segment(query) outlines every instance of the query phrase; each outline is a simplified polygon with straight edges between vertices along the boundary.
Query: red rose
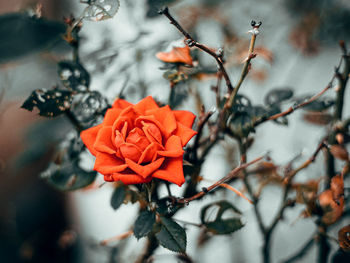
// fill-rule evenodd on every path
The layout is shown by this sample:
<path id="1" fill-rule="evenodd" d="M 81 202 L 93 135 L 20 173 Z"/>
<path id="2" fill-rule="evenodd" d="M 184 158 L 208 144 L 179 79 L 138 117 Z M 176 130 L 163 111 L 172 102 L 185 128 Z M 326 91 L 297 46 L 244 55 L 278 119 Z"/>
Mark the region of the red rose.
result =
<path id="1" fill-rule="evenodd" d="M 196 133 L 191 128 L 195 119 L 195 115 L 187 111 L 172 111 L 169 106 L 159 107 L 150 95 L 134 105 L 122 99 L 117 99 L 114 103 L 111 109 L 107 110 L 102 124 L 90 128 L 81 132 L 81 137 L 84 143 L 91 153 L 96 157 L 94 169 L 104 175 L 105 181 L 121 181 L 125 184 L 134 184 L 150 182 L 154 178 L 162 179 L 176 184 L 180 186 L 185 182 L 183 171 L 183 148 Z"/>

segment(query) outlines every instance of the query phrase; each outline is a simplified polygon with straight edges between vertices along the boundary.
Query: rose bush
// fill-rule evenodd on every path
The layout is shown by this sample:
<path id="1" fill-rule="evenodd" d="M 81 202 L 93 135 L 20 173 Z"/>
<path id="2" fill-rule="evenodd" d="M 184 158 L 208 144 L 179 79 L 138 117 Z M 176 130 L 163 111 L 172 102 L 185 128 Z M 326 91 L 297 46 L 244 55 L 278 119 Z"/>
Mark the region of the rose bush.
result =
<path id="1" fill-rule="evenodd" d="M 81 137 L 84 143 L 89 150 L 96 158 L 94 166 L 94 170 L 104 175 L 105 181 L 121 181 L 125 184 L 134 184 L 150 182 L 154 178 L 162 179 L 176 184 L 180 186 L 184 183 L 183 164 L 183 148 L 196 133 L 191 128 L 193 124 L 195 117 L 193 113 L 186 111 L 171 110 L 169 106 L 159 107 L 152 97 L 146 97 L 138 103 L 134 105 L 122 99 L 117 99 L 106 113 L 102 124 L 90 128 L 81 132 Z"/>

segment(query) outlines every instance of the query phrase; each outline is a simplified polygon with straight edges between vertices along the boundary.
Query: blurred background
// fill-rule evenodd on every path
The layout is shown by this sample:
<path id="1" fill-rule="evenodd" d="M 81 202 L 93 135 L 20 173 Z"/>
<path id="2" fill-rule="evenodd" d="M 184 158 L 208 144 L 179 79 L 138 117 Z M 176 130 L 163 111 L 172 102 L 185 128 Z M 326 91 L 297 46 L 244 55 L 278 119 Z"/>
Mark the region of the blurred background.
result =
<path id="1" fill-rule="evenodd" d="M 20 108 L 23 102 L 34 89 L 50 88 L 58 84 L 57 61 L 71 57 L 71 48 L 61 39 L 65 29 L 62 17 L 78 17 L 86 6 L 77 0 L 14 0 L 10 1 L 0 0 L 0 252 L 1 262 L 134 262 L 142 249 L 143 241 L 131 237 L 127 244 L 100 246 L 101 241 L 126 232 L 131 218 L 136 217 L 137 205 L 123 205 L 116 213 L 109 202 L 113 189 L 111 185 L 103 184 L 100 176 L 90 188 L 71 192 L 59 192 L 38 176 L 48 165 L 59 143 L 73 127 L 64 117 L 44 118 Z M 119 10 L 113 19 L 98 22 L 84 21 L 81 32 L 80 55 L 81 62 L 91 75 L 91 89 L 100 91 L 112 101 L 123 90 L 128 101 L 135 102 L 149 94 L 161 101 L 167 101 L 170 92 L 168 80 L 163 77 L 162 63 L 154 56 L 157 52 L 166 50 L 169 44 L 183 38 L 165 18 L 157 14 L 157 9 L 168 4 L 171 12 L 186 29 L 200 42 L 214 48 L 224 47 L 228 71 L 233 82 L 237 81 L 248 49 L 250 20 L 263 21 L 257 44 L 258 57 L 253 61 L 253 67 L 240 91 L 255 104 L 264 104 L 262 99 L 272 88 L 291 88 L 296 96 L 317 93 L 327 85 L 341 54 L 338 44 L 339 40 L 350 41 L 350 2 L 346 0 L 274 0 L 264 1 L 242 0 L 130 1 L 120 0 Z M 261 238 L 251 205 L 229 192 L 222 192 L 188 207 L 176 215 L 178 219 L 199 223 L 198 210 L 210 201 L 228 198 L 243 211 L 245 227 L 232 235 L 216 237 L 202 246 L 198 244 L 199 230 L 188 225 L 188 254 L 197 262 L 260 262 Z M 305 121 L 305 112 L 299 111 L 288 117 L 288 126 L 266 123 L 257 129 L 254 143 L 248 155 L 248 161 L 270 150 L 272 159 L 278 164 L 285 164 L 301 152 L 305 158 L 312 154 L 326 130 L 322 125 Z M 273 262 L 279 262 L 294 253 L 316 230 L 312 219 L 300 219 L 299 215 L 303 209 L 301 205 L 287 211 L 285 219 L 274 234 L 272 246 Z M 178 107 L 198 114 L 196 95 L 207 109 L 215 105 L 215 97 L 210 87 L 216 83 L 215 74 L 216 66 L 211 57 L 194 51 L 193 56 L 209 73 L 178 86 L 180 100 Z M 206 186 L 228 173 L 239 162 L 234 141 L 214 147 L 204 164 L 201 175 L 206 179 L 201 186 Z M 281 189 L 272 185 L 263 189 L 260 207 L 266 223 L 270 222 L 280 203 Z M 298 174 L 297 180 L 316 179 L 325 174 L 322 156 L 306 170 Z M 170 252 L 160 247 L 156 252 L 153 262 L 177 262 Z M 300 262 L 315 262 L 317 252 L 313 248 Z M 39 14 L 45 19 L 41 24 L 31 24 L 27 17 Z M 336 237 L 344 223 L 334 225 L 330 230 L 330 235 Z M 344 117 L 350 117 L 350 103 L 345 103 Z M 92 160 L 86 157 L 86 166 L 91 166 Z M 181 193 L 175 184 L 172 192 Z M 241 189 L 241 185 L 237 182 L 234 187 Z M 345 101 L 350 101 L 349 91 Z M 334 95 L 331 90 L 326 96 Z"/>

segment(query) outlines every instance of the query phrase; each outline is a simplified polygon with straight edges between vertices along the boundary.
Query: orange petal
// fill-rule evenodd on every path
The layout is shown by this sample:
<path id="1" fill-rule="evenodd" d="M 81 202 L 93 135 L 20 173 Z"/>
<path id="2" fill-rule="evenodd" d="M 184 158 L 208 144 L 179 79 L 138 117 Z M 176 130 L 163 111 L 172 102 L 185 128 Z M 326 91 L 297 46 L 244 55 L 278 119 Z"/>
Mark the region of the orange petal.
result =
<path id="1" fill-rule="evenodd" d="M 150 162 L 153 160 L 156 154 L 158 149 L 159 149 L 159 144 L 155 143 L 151 143 L 143 152 L 138 162 L 138 164 Z"/>
<path id="2" fill-rule="evenodd" d="M 134 105 L 122 99 L 119 99 L 119 98 L 115 100 L 112 106 L 113 108 L 124 109 L 128 107 Z"/>
<path id="3" fill-rule="evenodd" d="M 179 157 L 175 158 L 167 158 L 163 164 L 161 169 L 158 170 L 153 173 L 152 176 L 153 177 L 168 181 L 176 184 L 180 187 L 185 181 L 185 180 L 183 172 L 183 161 L 182 157 Z"/>
<path id="4" fill-rule="evenodd" d="M 93 146 L 95 143 L 98 131 L 104 126 L 101 124 L 96 126 L 95 126 L 85 130 L 80 133 L 80 136 L 83 142 L 90 152 L 95 156 L 96 156 L 97 152 L 94 148 Z"/>
<path id="5" fill-rule="evenodd" d="M 104 175 L 104 180 L 108 182 L 113 182 L 114 180 L 112 176 L 113 175 Z"/>
<path id="6" fill-rule="evenodd" d="M 95 170 L 102 174 L 111 174 L 116 172 L 120 172 L 126 169 L 128 167 L 127 166 L 124 161 L 121 160 L 114 155 L 98 152 L 96 156 L 96 160 L 94 166 L 94 170 Z"/>
<path id="7" fill-rule="evenodd" d="M 141 129 L 137 127 L 130 131 L 126 139 L 126 142 L 137 145 L 142 151 L 144 151 L 150 143 L 148 139 L 146 137 L 144 133 Z"/>
<path id="8" fill-rule="evenodd" d="M 165 145 L 165 150 L 163 151 L 159 151 L 157 152 L 158 154 L 159 155 L 167 157 L 178 157 L 183 156 L 184 150 L 182 149 L 182 145 L 180 137 L 173 135 L 167 141 Z"/>
<path id="9" fill-rule="evenodd" d="M 143 166 L 138 164 L 132 160 L 126 158 L 125 161 L 129 168 L 139 175 L 140 175 L 144 178 L 145 178 L 161 166 L 164 160 L 164 158 L 160 158 L 155 161 L 150 163 L 151 164 L 145 165 Z"/>
<path id="10" fill-rule="evenodd" d="M 160 144 L 162 144 L 163 139 L 162 134 L 158 126 L 153 123 L 149 122 L 141 121 L 142 129 L 145 135 L 150 142 L 156 142 Z"/>
<path id="11" fill-rule="evenodd" d="M 174 134 L 175 135 L 180 137 L 181 138 L 182 146 L 185 146 L 192 137 L 197 134 L 197 132 L 192 130 L 192 129 L 187 127 L 184 125 L 180 123 L 178 123 L 178 126 Z"/>
<path id="12" fill-rule="evenodd" d="M 93 147 L 98 151 L 103 152 L 110 154 L 112 154 L 116 153 L 116 150 L 114 145 L 112 141 L 112 126 L 103 126 L 99 131 L 97 135 L 95 143 Z"/>
<path id="13" fill-rule="evenodd" d="M 120 148 L 121 153 L 125 159 L 130 159 L 136 162 L 138 161 L 141 156 L 142 153 L 140 149 L 135 145 L 128 143 L 123 143 L 122 145 L 121 143 L 119 150 Z"/>
<path id="14" fill-rule="evenodd" d="M 192 113 L 193 112 L 178 110 L 173 111 L 173 112 L 175 116 L 176 120 L 177 121 L 189 128 L 192 128 L 192 126 L 196 117 L 197 116 Z"/>
<path id="15" fill-rule="evenodd" d="M 192 66 L 193 65 L 193 61 L 190 53 L 190 49 L 187 45 L 184 47 L 173 47 L 173 49 L 169 52 L 160 52 L 156 54 L 156 57 L 162 61 L 164 62 L 173 63 L 184 63 Z"/>
<path id="16" fill-rule="evenodd" d="M 134 184 L 147 183 L 151 181 L 152 179 L 152 177 L 150 176 L 146 178 L 144 178 L 141 176 L 137 174 L 131 173 L 113 173 L 112 176 L 114 181 L 122 181 L 125 185 Z"/>
<path id="17" fill-rule="evenodd" d="M 119 109 L 112 108 L 107 110 L 103 121 L 103 125 L 105 126 L 109 126 L 113 125 L 113 124 L 117 119 L 121 113 L 122 111 Z"/>
<path id="18" fill-rule="evenodd" d="M 145 113 L 148 115 L 153 115 L 157 121 L 158 120 L 161 123 L 165 130 L 165 133 L 167 137 L 176 129 L 177 125 L 177 123 L 174 115 L 172 111 L 168 105 L 157 109 L 149 110 Z"/>
<path id="19" fill-rule="evenodd" d="M 135 120 L 137 116 L 135 112 L 132 108 L 133 107 L 130 107 L 123 110 L 113 124 L 113 130 L 121 130 L 125 125 L 126 122 L 128 124 L 127 128 L 131 130 L 133 127 L 134 120 Z"/>
<path id="20" fill-rule="evenodd" d="M 146 111 L 151 109 L 155 109 L 159 108 L 157 104 L 151 96 L 148 96 L 140 101 L 140 102 L 133 106 L 133 109 L 140 115 L 144 115 Z"/>

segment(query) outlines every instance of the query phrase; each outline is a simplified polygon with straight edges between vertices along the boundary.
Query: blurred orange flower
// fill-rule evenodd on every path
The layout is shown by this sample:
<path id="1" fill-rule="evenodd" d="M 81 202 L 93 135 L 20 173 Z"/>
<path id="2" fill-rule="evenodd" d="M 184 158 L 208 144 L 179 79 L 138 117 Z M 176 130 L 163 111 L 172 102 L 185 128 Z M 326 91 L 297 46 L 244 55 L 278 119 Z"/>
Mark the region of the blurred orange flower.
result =
<path id="1" fill-rule="evenodd" d="M 173 49 L 169 52 L 158 52 L 156 55 L 156 57 L 160 60 L 164 62 L 171 63 L 183 63 L 188 65 L 193 66 L 193 61 L 190 53 L 190 49 L 187 45 L 183 47 L 173 47 Z"/>

